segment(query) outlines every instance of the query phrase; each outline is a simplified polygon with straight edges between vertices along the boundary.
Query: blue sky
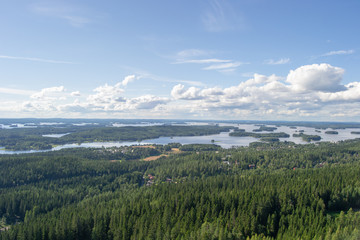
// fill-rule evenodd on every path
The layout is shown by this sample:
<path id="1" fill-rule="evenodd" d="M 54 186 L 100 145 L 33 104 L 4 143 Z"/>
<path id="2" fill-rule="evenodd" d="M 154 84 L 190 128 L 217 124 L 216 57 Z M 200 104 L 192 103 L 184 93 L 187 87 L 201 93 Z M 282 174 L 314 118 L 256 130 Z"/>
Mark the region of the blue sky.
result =
<path id="1" fill-rule="evenodd" d="M 168 1 L 162 0 L 110 1 L 30 1 L 21 0 L 0 2 L 0 117 L 62 117 L 85 118 L 152 118 L 290 120 L 345 121 L 360 121 L 360 89 L 359 46 L 360 0 L 337 1 L 232 0 L 200 0 Z"/>

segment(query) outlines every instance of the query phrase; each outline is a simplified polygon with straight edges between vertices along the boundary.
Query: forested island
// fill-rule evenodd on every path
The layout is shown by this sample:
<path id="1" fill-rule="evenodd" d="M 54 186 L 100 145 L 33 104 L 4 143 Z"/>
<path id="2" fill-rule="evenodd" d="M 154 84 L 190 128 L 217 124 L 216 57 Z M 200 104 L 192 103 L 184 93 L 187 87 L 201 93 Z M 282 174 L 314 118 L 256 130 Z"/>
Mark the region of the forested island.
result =
<path id="1" fill-rule="evenodd" d="M 257 132 L 268 131 L 272 131 L 276 130 L 272 128 L 268 128 L 268 130 L 262 130 L 256 129 L 252 131 L 254 132 L 246 132 L 245 130 L 241 129 L 236 129 L 232 132 L 229 133 L 229 136 L 236 137 L 251 137 L 258 138 L 262 141 L 271 142 L 278 142 L 279 140 L 279 138 L 288 138 L 291 136 L 288 134 L 283 132 L 275 133 L 259 133 Z"/>
<path id="2" fill-rule="evenodd" d="M 308 142 L 315 141 L 320 141 L 321 139 L 321 137 L 317 135 L 311 135 L 305 134 L 302 132 L 298 133 L 300 134 L 293 134 L 293 137 L 301 137 L 304 141 Z"/>
<path id="3" fill-rule="evenodd" d="M 265 131 L 272 132 L 278 129 L 276 128 L 278 127 L 271 127 L 263 125 L 260 125 L 258 129 L 254 129 L 253 132 L 260 132 Z"/>
<path id="4" fill-rule="evenodd" d="M 330 130 L 326 131 L 325 130 L 325 134 L 330 134 L 337 135 L 338 133 L 338 131 Z"/>

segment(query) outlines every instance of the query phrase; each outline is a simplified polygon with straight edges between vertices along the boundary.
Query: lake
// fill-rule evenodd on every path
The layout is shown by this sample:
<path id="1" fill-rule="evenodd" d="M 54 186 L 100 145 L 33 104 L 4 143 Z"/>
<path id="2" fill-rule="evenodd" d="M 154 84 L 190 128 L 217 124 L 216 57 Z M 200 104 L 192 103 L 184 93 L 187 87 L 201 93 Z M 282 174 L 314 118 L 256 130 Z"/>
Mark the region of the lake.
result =
<path id="1" fill-rule="evenodd" d="M 113 147 L 128 146 L 133 145 L 160 144 L 165 145 L 169 143 L 194 144 L 211 144 L 213 139 L 215 143 L 223 148 L 228 148 L 240 146 L 249 146 L 250 143 L 258 141 L 260 140 L 252 137 L 231 137 L 228 132 L 223 132 L 219 134 L 200 136 L 165 137 L 161 137 L 153 139 L 144 140 L 140 142 L 136 141 L 122 142 L 97 142 L 77 144 L 68 144 L 57 146 L 50 150 L 46 150 L 14 151 L 8 151 L 0 148 L 0 154 L 10 154 L 31 153 L 53 151 L 69 148 L 85 147 L 90 148 Z M 291 136 L 288 138 L 280 138 L 280 141 L 290 141 L 299 144 L 308 144 L 308 142 L 303 141 L 301 138 L 293 137 L 293 134 L 303 130 L 305 134 L 321 136 L 321 141 L 337 142 L 343 140 L 359 138 L 360 135 L 351 134 L 352 131 L 359 131 L 358 128 L 337 129 L 338 134 L 327 134 L 324 132 L 333 129 L 318 129 L 307 127 L 296 127 L 296 129 L 286 126 L 280 126 L 273 132 L 285 132 Z M 246 132 L 253 132 L 251 131 L 260 127 L 253 124 L 239 124 L 219 123 L 219 126 L 233 126 L 241 129 L 245 129 Z M 55 134 L 53 135 L 45 135 L 49 137 L 60 137 L 64 134 Z M 126 126 L 126 124 L 119 124 L 118 127 Z M 273 125 L 265 125 L 271 127 L 277 127 Z M 194 123 L 189 123 L 187 124 L 191 125 Z M 202 122 L 197 124 L 203 124 Z M 141 125 L 145 127 L 145 124 Z M 268 133 L 265 130 L 264 133 Z"/>

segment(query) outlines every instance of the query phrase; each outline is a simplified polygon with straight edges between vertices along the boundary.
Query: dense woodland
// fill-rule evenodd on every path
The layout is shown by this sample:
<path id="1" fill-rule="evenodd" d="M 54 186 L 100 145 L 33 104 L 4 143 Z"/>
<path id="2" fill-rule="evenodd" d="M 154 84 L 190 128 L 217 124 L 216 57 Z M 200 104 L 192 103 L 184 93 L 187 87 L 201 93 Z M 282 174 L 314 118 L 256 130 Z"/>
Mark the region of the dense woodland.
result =
<path id="1" fill-rule="evenodd" d="M 269 142 L 279 142 L 279 138 L 288 138 L 291 136 L 288 134 L 283 132 L 275 133 L 271 132 L 277 129 L 276 128 L 268 127 L 261 126 L 259 129 L 254 129 L 253 132 L 247 132 L 243 129 L 236 129 L 232 132 L 229 133 L 229 136 L 238 137 L 251 137 L 258 138 L 262 141 Z M 258 132 L 269 131 L 272 133 L 260 133 Z"/>
<path id="2" fill-rule="evenodd" d="M 0 155 L 0 239 L 188 239 L 358 239 L 360 235 L 360 155 L 360 140 L 350 140 L 338 143 L 323 143 L 300 145 L 288 142 L 276 142 L 272 143 L 256 142 L 247 147 L 224 149 L 212 144 L 207 145 L 195 144 L 182 146 L 177 144 L 94 149 L 81 148 L 34 154 Z M 143 161 L 149 156 L 160 156 L 156 161 Z"/>
<path id="3" fill-rule="evenodd" d="M 303 141 L 309 142 L 314 141 L 319 141 L 321 140 L 321 136 L 317 135 L 311 135 L 305 134 L 302 132 L 298 133 L 300 134 L 293 134 L 293 137 L 301 137 Z"/>

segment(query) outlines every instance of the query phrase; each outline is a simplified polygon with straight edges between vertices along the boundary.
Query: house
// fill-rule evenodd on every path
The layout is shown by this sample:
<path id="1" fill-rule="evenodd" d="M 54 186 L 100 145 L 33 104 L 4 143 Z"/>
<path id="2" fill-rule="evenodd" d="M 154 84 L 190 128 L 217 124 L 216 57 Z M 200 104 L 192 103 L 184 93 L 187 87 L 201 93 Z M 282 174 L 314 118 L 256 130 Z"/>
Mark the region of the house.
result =
<path id="1" fill-rule="evenodd" d="M 150 186 L 154 184 L 154 181 L 150 180 L 148 180 L 146 184 L 146 186 Z"/>
<path id="2" fill-rule="evenodd" d="M 257 167 L 256 166 L 255 164 L 250 164 L 248 165 L 249 169 L 253 169 Z"/>

